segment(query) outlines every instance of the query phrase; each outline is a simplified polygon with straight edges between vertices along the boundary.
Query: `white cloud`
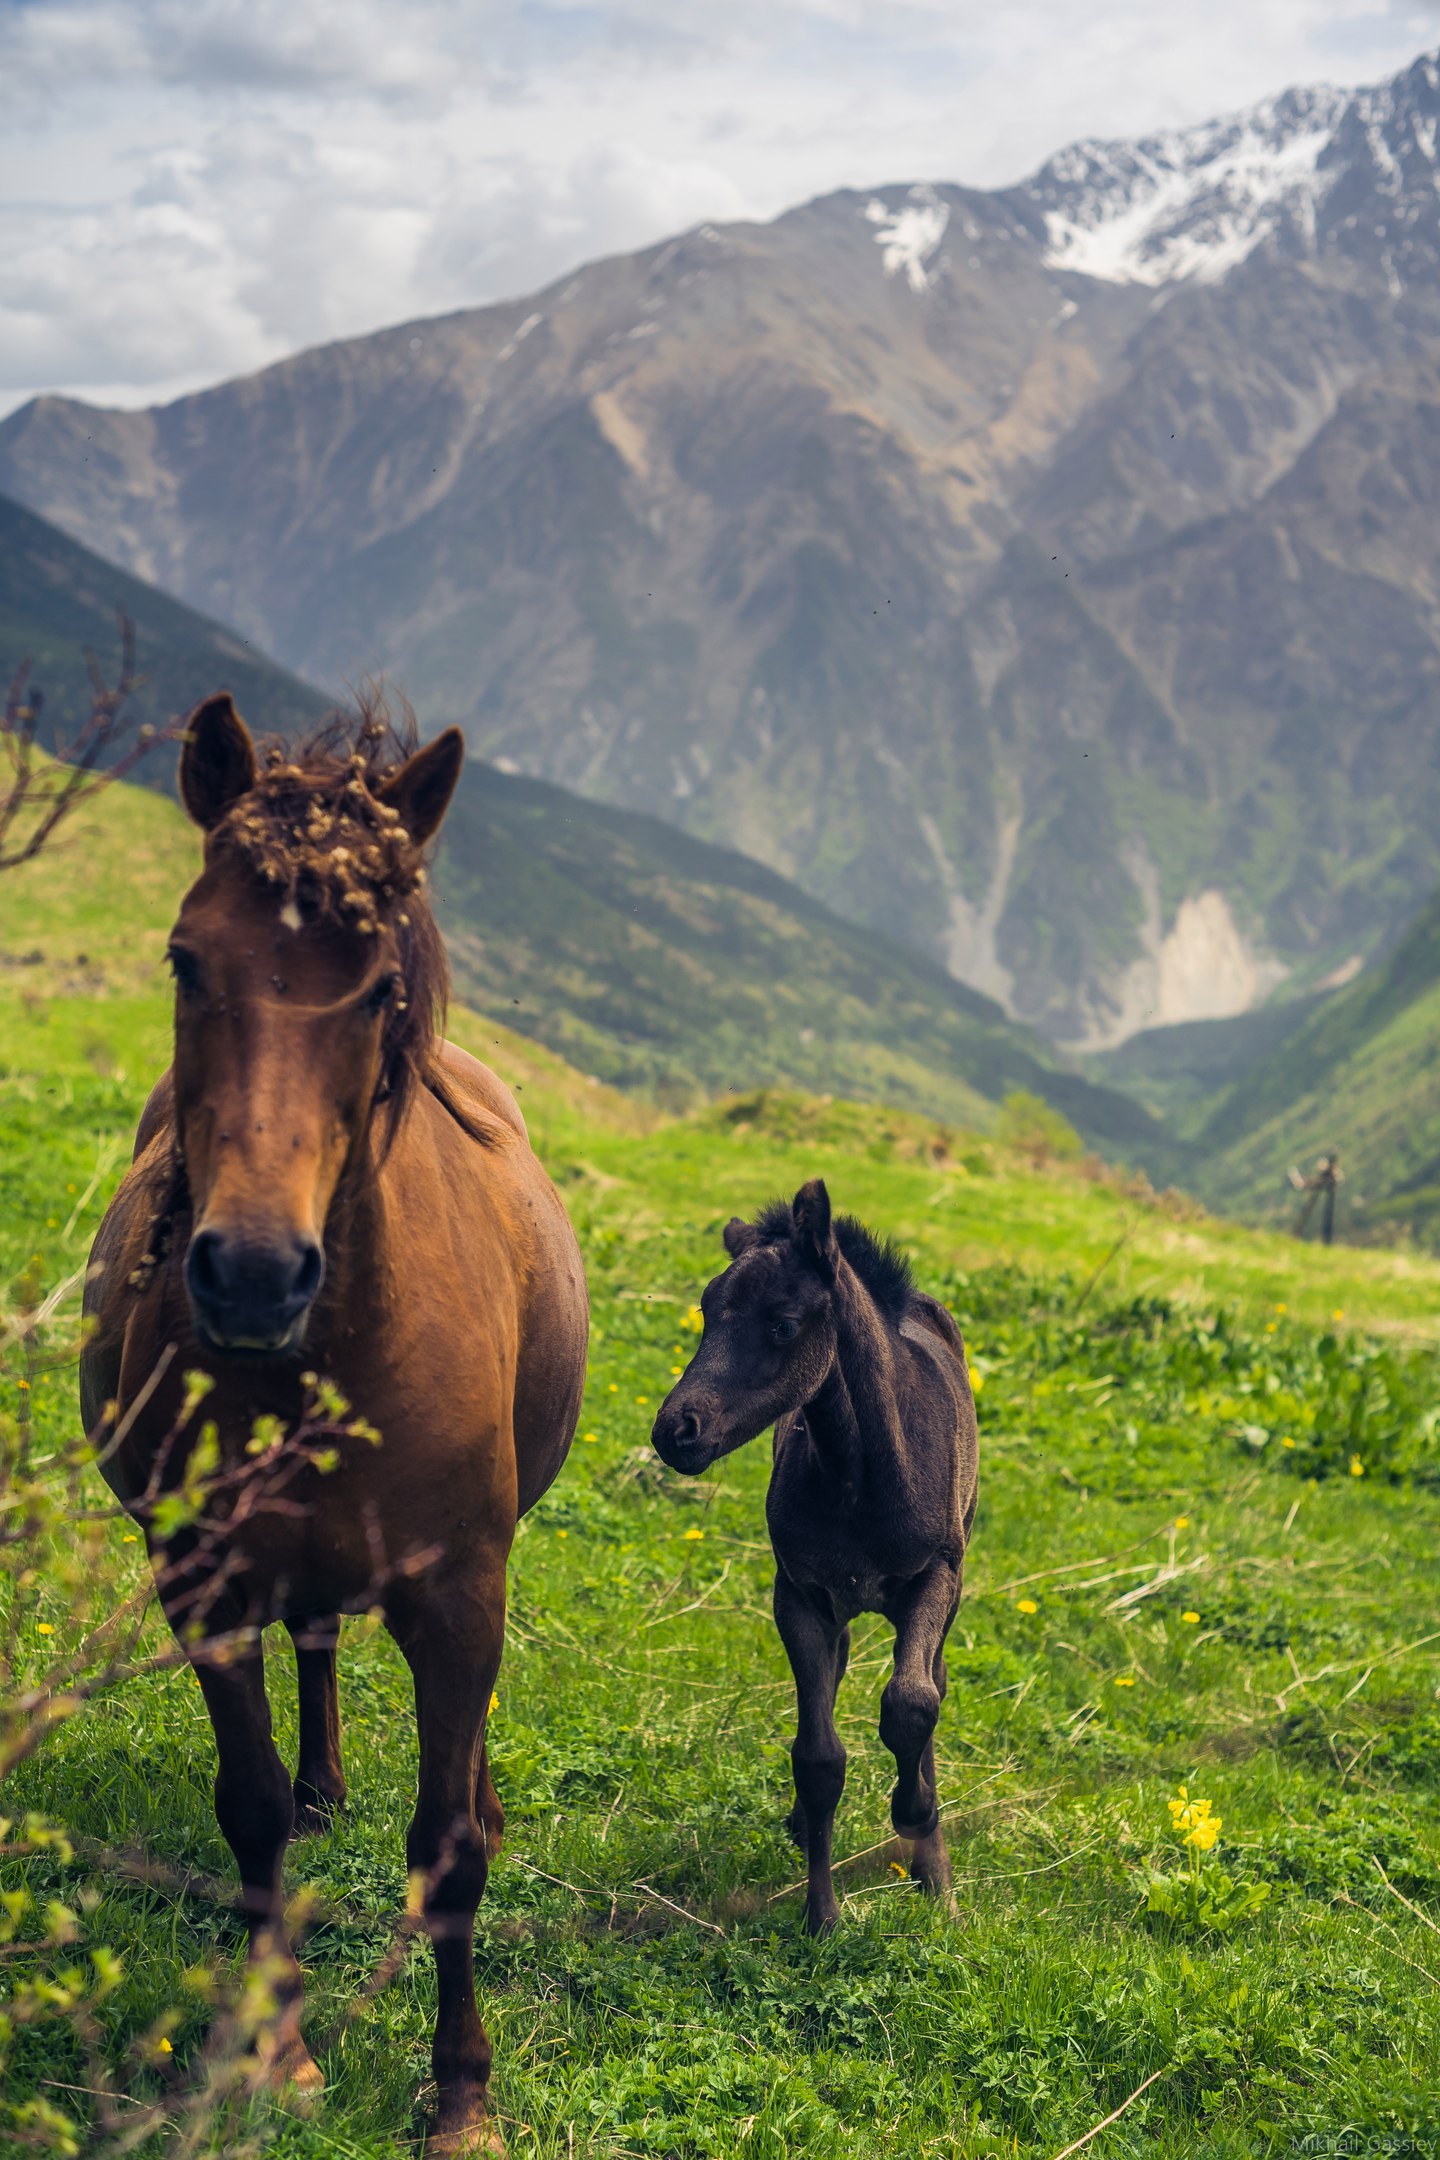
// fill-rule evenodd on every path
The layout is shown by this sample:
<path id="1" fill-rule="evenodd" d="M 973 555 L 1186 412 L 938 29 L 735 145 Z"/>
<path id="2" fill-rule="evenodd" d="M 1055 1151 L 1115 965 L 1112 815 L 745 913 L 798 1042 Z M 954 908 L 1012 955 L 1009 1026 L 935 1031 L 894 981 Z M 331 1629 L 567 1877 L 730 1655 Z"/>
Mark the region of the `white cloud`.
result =
<path id="1" fill-rule="evenodd" d="M 1078 134 L 1124 134 L 1201 118 L 1298 80 L 1365 80 L 1392 70 L 1435 36 L 1440 8 L 1364 0 L 1214 0 L 1209 9 L 1156 9 L 1150 0 L 1017 0 L 1006 10 L 978 0 L 734 0 L 722 10 L 690 0 L 639 0 L 609 8 L 568 0 L 33 0 L 0 13 L 0 69 L 8 119 L 0 184 L 0 411 L 41 387 L 136 403 L 261 365 L 302 345 L 418 315 L 525 293 L 595 254 L 641 245 L 699 220 L 768 215 L 831 187 L 925 178 L 1002 185 Z"/>

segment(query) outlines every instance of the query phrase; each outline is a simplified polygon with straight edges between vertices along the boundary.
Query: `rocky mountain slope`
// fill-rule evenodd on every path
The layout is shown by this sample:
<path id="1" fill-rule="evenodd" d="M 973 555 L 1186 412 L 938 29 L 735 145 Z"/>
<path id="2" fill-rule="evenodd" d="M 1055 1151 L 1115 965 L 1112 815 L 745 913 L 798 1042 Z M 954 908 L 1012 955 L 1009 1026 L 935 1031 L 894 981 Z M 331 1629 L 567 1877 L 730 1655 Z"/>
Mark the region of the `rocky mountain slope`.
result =
<path id="1" fill-rule="evenodd" d="M 318 681 L 382 667 L 401 678 L 430 723 L 457 717 L 486 756 L 745 848 L 850 918 L 906 940 L 1061 1039 L 1103 1044 L 1142 1026 L 1244 1011 L 1279 986 L 1310 990 L 1384 944 L 1440 877 L 1440 199 L 1440 68 L 1428 57 L 1374 90 L 1294 92 L 1234 118 L 1132 144 L 1079 144 L 1006 193 L 927 185 L 832 195 L 763 226 L 712 228 L 586 269 L 536 297 L 335 345 L 151 413 L 118 413 L 42 398 L 0 426 L 0 484 L 106 554 L 228 620 Z"/>
<path id="2" fill-rule="evenodd" d="M 953 980 L 938 964 L 841 918 L 747 856 L 698 842 L 659 820 L 607 807 L 471 759 L 447 820 L 434 883 L 459 997 L 566 1057 L 586 1074 L 672 1100 L 783 1083 L 917 1108 L 964 1125 L 985 1125 L 1006 1094 L 1018 1089 L 1044 1096 L 1096 1144 L 1162 1168 L 1170 1158 L 1155 1119 L 1121 1092 L 1086 1079 L 989 1000 Z M 83 646 L 113 650 L 118 605 L 134 619 L 143 684 L 138 716 L 159 719 L 187 710 L 204 691 L 228 684 L 256 729 L 300 735 L 325 714 L 324 700 L 233 635 L 85 551 L 30 513 L 0 501 L 0 670 L 30 653 L 56 717 L 85 713 Z M 86 921 L 86 962 L 70 987 L 102 1001 L 117 994 L 119 976 L 100 876 L 110 797 L 98 797 L 57 855 Z M 121 790 L 138 853 L 129 875 L 163 919 L 194 870 L 193 831 L 182 821 L 156 824 Z M 0 912 L 0 975 L 25 984 L 48 957 L 5 935 L 9 909 Z M 176 757 L 164 748 L 137 772 L 154 789 L 173 792 Z"/>

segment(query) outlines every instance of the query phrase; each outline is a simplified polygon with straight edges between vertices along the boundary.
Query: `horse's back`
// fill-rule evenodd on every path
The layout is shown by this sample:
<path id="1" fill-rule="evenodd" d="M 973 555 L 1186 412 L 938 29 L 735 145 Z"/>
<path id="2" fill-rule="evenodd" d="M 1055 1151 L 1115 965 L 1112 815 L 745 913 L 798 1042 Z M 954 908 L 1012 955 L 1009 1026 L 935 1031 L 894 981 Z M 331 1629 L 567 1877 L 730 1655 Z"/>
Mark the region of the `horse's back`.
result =
<path id="1" fill-rule="evenodd" d="M 900 1325 L 900 1333 L 911 1345 L 922 1350 L 942 1376 L 954 1404 L 954 1437 L 957 1499 L 963 1519 L 964 1535 L 967 1541 L 978 1497 L 978 1421 L 967 1357 L 961 1332 L 947 1306 L 925 1292 L 913 1291 L 909 1310 Z"/>

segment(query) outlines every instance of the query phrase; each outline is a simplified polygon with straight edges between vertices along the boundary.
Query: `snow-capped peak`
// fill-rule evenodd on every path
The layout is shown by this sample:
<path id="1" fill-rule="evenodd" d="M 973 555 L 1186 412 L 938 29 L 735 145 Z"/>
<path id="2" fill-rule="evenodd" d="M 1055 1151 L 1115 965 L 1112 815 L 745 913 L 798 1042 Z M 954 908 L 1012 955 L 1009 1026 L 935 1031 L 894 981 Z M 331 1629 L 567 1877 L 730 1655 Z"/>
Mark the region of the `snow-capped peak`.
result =
<path id="1" fill-rule="evenodd" d="M 1414 176 L 1434 203 L 1440 82 L 1436 56 L 1425 56 L 1392 81 L 1360 92 L 1324 87 L 1291 91 L 1225 118 L 1128 142 L 1081 141 L 1060 153 L 1014 195 L 1043 217 L 1048 264 L 1110 281 L 1158 285 L 1185 279 L 1212 280 L 1223 276 L 1267 241 L 1282 238 L 1296 253 L 1313 253 L 1325 207 L 1360 165 L 1369 188 L 1382 197 L 1399 197 Z"/>

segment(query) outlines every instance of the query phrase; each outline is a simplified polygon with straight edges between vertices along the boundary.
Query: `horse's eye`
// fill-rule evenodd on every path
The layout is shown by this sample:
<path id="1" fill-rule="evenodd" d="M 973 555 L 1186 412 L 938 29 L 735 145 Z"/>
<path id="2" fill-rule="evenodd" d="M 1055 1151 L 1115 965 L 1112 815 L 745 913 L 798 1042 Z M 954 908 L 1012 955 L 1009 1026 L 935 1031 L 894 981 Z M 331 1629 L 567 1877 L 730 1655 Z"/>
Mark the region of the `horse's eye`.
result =
<path id="1" fill-rule="evenodd" d="M 773 1323 L 770 1331 L 773 1340 L 779 1343 L 785 1343 L 794 1339 L 799 1331 L 799 1322 L 792 1318 L 782 1318 Z"/>
<path id="2" fill-rule="evenodd" d="M 167 950 L 167 960 L 171 968 L 177 989 L 182 998 L 192 999 L 199 994 L 201 987 L 201 971 L 195 956 L 185 948 L 172 944 Z"/>
<path id="3" fill-rule="evenodd" d="M 373 1013 L 380 1011 L 392 1000 L 400 984 L 400 977 L 398 971 L 388 971 L 380 977 L 367 994 L 366 1003 L 367 1010 Z"/>

